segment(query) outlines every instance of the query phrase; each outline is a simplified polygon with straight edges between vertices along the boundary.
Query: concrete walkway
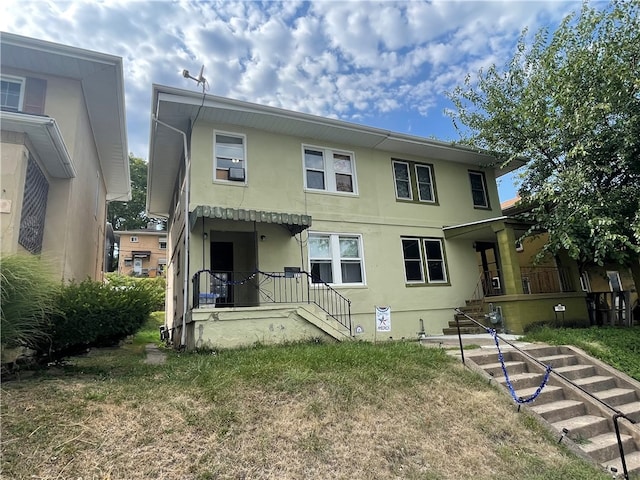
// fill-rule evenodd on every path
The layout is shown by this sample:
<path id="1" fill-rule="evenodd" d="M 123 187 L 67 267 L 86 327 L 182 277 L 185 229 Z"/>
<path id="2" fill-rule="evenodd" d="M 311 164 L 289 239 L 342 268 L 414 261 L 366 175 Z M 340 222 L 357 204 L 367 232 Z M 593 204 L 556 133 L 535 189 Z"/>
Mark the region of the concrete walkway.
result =
<path id="1" fill-rule="evenodd" d="M 157 345 L 151 343 L 146 345 L 145 350 L 146 348 L 146 358 L 144 359 L 144 363 L 154 365 L 163 365 L 166 361 L 166 354 L 159 349 Z"/>
<path id="2" fill-rule="evenodd" d="M 459 337 L 456 335 L 427 335 L 424 339 L 420 340 L 421 344 L 427 347 L 437 347 L 450 349 L 455 348 L 459 349 Z M 463 346 L 477 345 L 482 349 L 495 349 L 495 343 L 494 339 L 489 333 L 484 334 L 465 334 L 461 335 Z M 511 334 L 499 334 L 499 338 L 500 348 L 504 350 L 513 348 L 503 340 L 503 339 L 520 348 L 531 345 L 531 343 L 519 341 L 520 336 Z"/>

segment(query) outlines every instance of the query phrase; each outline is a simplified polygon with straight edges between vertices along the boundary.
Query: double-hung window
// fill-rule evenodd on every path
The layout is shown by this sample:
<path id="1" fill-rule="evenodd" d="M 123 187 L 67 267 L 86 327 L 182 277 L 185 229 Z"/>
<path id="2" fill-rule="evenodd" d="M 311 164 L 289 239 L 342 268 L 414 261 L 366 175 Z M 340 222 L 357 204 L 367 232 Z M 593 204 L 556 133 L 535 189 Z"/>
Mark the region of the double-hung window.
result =
<path id="1" fill-rule="evenodd" d="M 336 234 L 310 233 L 308 238 L 309 258 L 313 283 L 323 282 L 330 284 L 364 284 L 364 262 L 362 252 L 362 241 L 360 235 L 346 234 Z"/>
<path id="2" fill-rule="evenodd" d="M 245 135 L 218 131 L 214 131 L 214 163 L 215 179 L 225 181 L 246 183 L 246 139 Z"/>
<path id="3" fill-rule="evenodd" d="M 433 166 L 429 164 L 425 164 L 394 159 L 392 162 L 396 196 L 397 200 L 412 201 L 423 203 L 437 203 L 433 170 Z"/>
<path id="4" fill-rule="evenodd" d="M 309 146 L 303 146 L 303 159 L 305 176 L 304 181 L 305 188 L 309 190 L 313 190 L 344 193 L 357 193 L 355 170 L 354 154 L 350 152 L 339 151 L 326 148 Z"/>
<path id="5" fill-rule="evenodd" d="M 401 239 L 402 245 L 406 283 L 411 284 L 425 284 L 448 283 L 447 271 L 442 240 L 435 238 L 410 238 L 406 237 Z"/>
<path id="6" fill-rule="evenodd" d="M 24 90 L 24 79 L 2 76 L 0 80 L 0 102 L 2 109 L 13 111 L 21 111 L 22 109 Z"/>
<path id="7" fill-rule="evenodd" d="M 479 208 L 490 208 L 487 192 L 487 187 L 486 178 L 484 172 L 473 171 L 469 170 L 469 176 L 474 207 Z"/>

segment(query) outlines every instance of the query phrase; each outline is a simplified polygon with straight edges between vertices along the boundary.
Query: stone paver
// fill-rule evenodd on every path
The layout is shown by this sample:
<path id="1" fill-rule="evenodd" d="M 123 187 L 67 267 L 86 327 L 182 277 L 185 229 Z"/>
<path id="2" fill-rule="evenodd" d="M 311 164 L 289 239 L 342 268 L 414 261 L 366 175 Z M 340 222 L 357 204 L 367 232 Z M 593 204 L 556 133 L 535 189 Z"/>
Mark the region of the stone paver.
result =
<path id="1" fill-rule="evenodd" d="M 153 344 L 146 344 L 146 357 L 143 363 L 154 365 L 160 365 L 166 363 L 166 355 L 159 349 L 157 345 Z"/>

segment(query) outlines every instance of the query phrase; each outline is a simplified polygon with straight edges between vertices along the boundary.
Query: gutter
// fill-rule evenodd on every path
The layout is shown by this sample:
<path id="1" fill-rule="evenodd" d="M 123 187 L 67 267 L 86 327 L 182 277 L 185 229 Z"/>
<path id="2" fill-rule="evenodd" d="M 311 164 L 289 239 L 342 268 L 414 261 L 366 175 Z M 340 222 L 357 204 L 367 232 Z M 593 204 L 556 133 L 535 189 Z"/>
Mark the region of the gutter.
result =
<path id="1" fill-rule="evenodd" d="M 182 327 L 180 348 L 186 347 L 186 318 L 188 309 L 188 305 L 189 253 L 189 242 L 190 238 L 189 217 L 190 189 L 190 159 L 188 151 L 187 137 L 186 133 L 157 119 L 156 115 L 152 115 L 152 121 L 182 135 L 184 147 L 185 165 L 185 182 L 184 187 L 185 191 L 184 220 L 185 229 L 184 240 L 185 245 L 184 266 L 183 299 L 183 306 Z"/>

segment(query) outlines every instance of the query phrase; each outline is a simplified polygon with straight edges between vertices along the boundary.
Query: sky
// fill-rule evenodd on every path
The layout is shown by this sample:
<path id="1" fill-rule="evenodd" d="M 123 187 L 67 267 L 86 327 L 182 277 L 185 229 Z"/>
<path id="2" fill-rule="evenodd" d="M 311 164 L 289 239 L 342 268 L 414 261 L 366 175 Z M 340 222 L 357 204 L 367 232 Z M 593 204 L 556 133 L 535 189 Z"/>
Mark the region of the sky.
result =
<path id="1" fill-rule="evenodd" d="M 261 2 L 237 1 L 91 1 L 3 0 L 0 10 L 0 30 L 118 56 L 123 58 L 129 152 L 147 160 L 151 103 L 151 87 L 153 83 L 197 91 L 202 88 L 181 74 L 186 69 L 195 77 L 203 64 L 208 93 L 445 141 L 460 139 L 447 112 L 454 106 L 445 94 L 463 82 L 466 76 L 491 65 L 504 66 L 513 55 L 519 35 L 527 27 L 529 37 L 543 27 L 553 32 L 567 13 L 581 9 L 580 1 L 437 1 L 371 2 L 367 1 Z M 515 177 L 508 175 L 497 181 L 501 202 L 516 197 Z"/>

